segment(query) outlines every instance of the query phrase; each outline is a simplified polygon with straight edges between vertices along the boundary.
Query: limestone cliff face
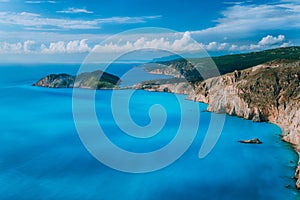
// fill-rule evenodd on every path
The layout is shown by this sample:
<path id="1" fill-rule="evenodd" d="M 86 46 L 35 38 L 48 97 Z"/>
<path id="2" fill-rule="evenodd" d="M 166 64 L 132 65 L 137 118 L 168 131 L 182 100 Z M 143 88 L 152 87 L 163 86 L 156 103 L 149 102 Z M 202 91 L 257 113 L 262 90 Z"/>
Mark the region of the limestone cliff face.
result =
<path id="1" fill-rule="evenodd" d="M 238 116 L 255 121 L 269 121 L 281 125 L 284 131 L 284 139 L 289 142 L 300 146 L 300 62 L 288 63 L 280 63 L 272 62 L 267 64 L 261 65 L 245 70 L 237 71 L 218 77 L 212 78 L 202 82 L 197 86 L 194 94 L 189 97 L 191 99 L 208 103 L 208 111 L 226 113 Z"/>
<path id="2" fill-rule="evenodd" d="M 192 86 L 188 83 L 179 81 L 174 83 L 170 81 L 165 83 L 164 82 L 154 81 L 137 85 L 137 88 L 152 91 L 160 91 L 184 94 L 189 94 L 188 99 L 196 101 L 203 102 L 208 104 L 208 111 L 220 113 L 225 113 L 236 116 L 255 121 L 268 121 L 279 125 L 283 131 L 283 140 L 284 140 L 294 145 L 296 151 L 300 152 L 300 62 L 293 62 L 281 60 L 282 61 L 274 61 L 247 69 L 230 73 L 217 77 L 212 78 L 199 82 Z M 296 188 L 300 188 L 300 164 L 296 171 L 295 177 L 298 179 Z"/>
<path id="3" fill-rule="evenodd" d="M 222 76 L 209 79 L 202 82 L 196 86 L 195 93 L 190 95 L 188 99 L 204 102 L 208 104 L 208 111 L 224 113 L 241 117 L 255 121 L 268 121 L 279 125 L 283 131 L 283 140 L 292 143 L 297 151 L 300 152 L 300 62 L 287 63 L 274 61 L 266 64 L 261 65 L 248 69 L 227 74 Z M 296 178 L 300 178 L 300 166 L 299 165 L 296 174 Z M 300 188 L 300 179 L 297 182 L 297 187 Z"/>

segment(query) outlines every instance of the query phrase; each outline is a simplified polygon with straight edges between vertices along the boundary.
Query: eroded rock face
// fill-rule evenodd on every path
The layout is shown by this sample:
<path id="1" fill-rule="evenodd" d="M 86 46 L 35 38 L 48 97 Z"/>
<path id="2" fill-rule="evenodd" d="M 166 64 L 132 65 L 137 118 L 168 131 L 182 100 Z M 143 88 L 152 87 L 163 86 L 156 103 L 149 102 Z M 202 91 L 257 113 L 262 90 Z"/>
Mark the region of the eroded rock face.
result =
<path id="1" fill-rule="evenodd" d="M 165 91 L 184 94 L 189 94 L 188 99 L 195 101 L 203 102 L 208 104 L 208 111 L 227 114 L 242 117 L 249 120 L 258 121 L 268 121 L 279 125 L 283 131 L 283 140 L 293 144 L 296 150 L 300 153 L 300 61 L 294 62 L 283 60 L 278 60 L 247 69 L 226 74 L 222 76 L 211 78 L 197 83 L 192 86 L 188 83 L 173 83 L 155 84 L 151 85 L 147 88 L 139 87 L 141 89 L 146 89 L 152 91 Z M 298 180 L 296 186 L 300 189 L 300 166 L 299 164 L 295 176 Z"/>
<path id="2" fill-rule="evenodd" d="M 298 152 L 300 151 L 300 61 L 291 63 L 282 62 L 271 62 L 267 64 L 261 65 L 248 69 L 227 74 L 222 76 L 209 79 L 199 83 L 196 87 L 195 94 L 190 95 L 189 99 L 208 103 L 208 111 L 220 113 L 224 113 L 241 117 L 255 121 L 268 121 L 279 125 L 283 131 L 283 140 L 293 144 Z M 300 180 L 298 179 L 296 186 L 300 189 Z M 295 176 L 299 178 L 299 166 Z"/>
<path id="3" fill-rule="evenodd" d="M 54 88 L 79 88 L 94 89 L 113 88 L 117 86 L 115 85 L 118 85 L 120 81 L 119 77 L 104 72 L 100 70 L 99 70 L 92 72 L 88 72 L 77 75 L 79 76 L 74 76 L 66 74 L 52 74 L 45 77 L 41 79 L 33 85 L 36 86 Z"/>
<path id="4" fill-rule="evenodd" d="M 241 71 L 237 71 L 218 77 L 209 79 L 200 83 L 196 88 L 195 94 L 188 98 L 204 102 L 209 104 L 208 110 L 213 112 L 226 113 L 255 121 L 269 121 L 280 125 L 284 131 L 284 140 L 285 140 L 296 145 L 300 145 L 300 62 L 296 62 L 292 63 L 283 63 L 274 65 L 273 63 L 263 65 Z"/>

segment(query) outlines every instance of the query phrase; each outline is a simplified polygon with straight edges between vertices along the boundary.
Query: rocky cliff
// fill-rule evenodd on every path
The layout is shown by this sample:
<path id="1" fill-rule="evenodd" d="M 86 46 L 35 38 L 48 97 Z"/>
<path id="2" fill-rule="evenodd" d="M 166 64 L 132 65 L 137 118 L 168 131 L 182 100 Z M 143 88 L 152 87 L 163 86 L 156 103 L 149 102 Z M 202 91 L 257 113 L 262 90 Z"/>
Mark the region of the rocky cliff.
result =
<path id="1" fill-rule="evenodd" d="M 208 103 L 208 110 L 213 112 L 226 113 L 230 115 L 234 115 L 255 121 L 269 121 L 278 124 L 283 128 L 284 134 L 283 139 L 295 145 L 300 149 L 300 62 L 291 62 L 293 63 L 275 61 L 248 69 L 227 74 L 222 76 L 209 79 L 202 82 L 196 86 L 195 94 L 188 96 L 191 99 Z"/>
<path id="2" fill-rule="evenodd" d="M 45 77 L 36 82 L 33 86 L 47 87 L 54 88 L 77 88 L 96 89 L 115 88 L 120 82 L 120 81 L 119 77 L 113 75 L 102 71 L 100 70 L 96 70 L 98 71 L 82 73 L 76 76 L 74 76 L 66 74 L 52 74 Z"/>
<path id="3" fill-rule="evenodd" d="M 293 144 L 297 152 L 300 152 L 300 62 L 274 61 L 248 69 L 227 74 L 222 76 L 209 79 L 202 82 L 196 86 L 195 93 L 188 97 L 193 100 L 208 103 L 208 111 L 224 113 L 241 117 L 255 121 L 268 121 L 279 125 L 283 131 L 283 140 Z M 300 188 L 300 164 L 297 169 L 295 177 L 298 179 L 296 188 Z"/>
<path id="4" fill-rule="evenodd" d="M 158 91 L 171 92 L 185 94 L 189 94 L 188 99 L 196 101 L 203 102 L 208 104 L 208 111 L 220 113 L 225 113 L 236 116 L 255 121 L 268 121 L 279 125 L 282 129 L 283 140 L 292 143 L 297 152 L 300 152 L 300 61 L 276 60 L 243 70 L 233 72 L 217 77 L 212 78 L 199 82 L 192 86 L 188 82 L 178 81 L 174 83 L 169 81 L 161 82 L 157 81 L 145 82 L 137 86 L 137 88 L 153 91 Z M 295 177 L 298 179 L 296 188 L 300 188 L 300 164 L 296 171 Z"/>

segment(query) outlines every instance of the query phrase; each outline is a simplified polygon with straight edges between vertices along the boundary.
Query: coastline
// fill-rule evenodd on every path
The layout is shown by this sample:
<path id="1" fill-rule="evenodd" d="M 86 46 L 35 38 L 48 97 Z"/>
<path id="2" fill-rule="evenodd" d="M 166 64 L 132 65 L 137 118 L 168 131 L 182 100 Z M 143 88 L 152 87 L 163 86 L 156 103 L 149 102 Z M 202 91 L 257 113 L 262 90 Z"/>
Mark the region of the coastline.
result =
<path id="1" fill-rule="evenodd" d="M 296 77 L 293 78 L 298 80 L 297 69 L 300 65 L 300 61 L 289 64 L 285 63 L 272 63 L 272 62 L 252 67 L 245 70 L 237 71 L 220 76 L 208 79 L 199 83 L 194 89 L 192 94 L 187 92 L 186 88 L 188 87 L 189 83 L 165 84 L 155 84 L 150 88 L 143 85 L 135 85 L 135 88 L 151 91 L 164 92 L 168 92 L 188 95 L 187 99 L 208 104 L 207 111 L 218 113 L 225 113 L 231 116 L 236 116 L 257 122 L 269 122 L 278 126 L 281 130 L 281 140 L 290 144 L 293 149 L 298 155 L 298 162 L 295 170 L 296 188 L 300 189 L 300 112 L 300 103 L 298 103 L 299 95 L 289 91 L 289 87 L 298 89 L 297 83 L 293 85 L 292 79 L 284 79 L 292 74 Z M 276 80 L 266 82 L 264 77 L 268 77 L 270 73 L 276 73 Z M 276 91 L 276 85 L 280 85 L 280 91 Z M 285 85 L 287 80 L 290 85 Z"/>
<path id="2" fill-rule="evenodd" d="M 290 63 L 274 61 L 249 68 L 244 70 L 231 72 L 220 76 L 211 78 L 192 84 L 180 78 L 160 80 L 145 81 L 129 87 L 103 88 L 96 89 L 112 89 L 116 90 L 137 89 L 158 92 L 166 92 L 187 95 L 187 100 L 191 100 L 208 104 L 207 111 L 218 113 L 225 113 L 232 116 L 236 116 L 257 122 L 269 122 L 275 124 L 280 127 L 281 131 L 282 140 L 289 143 L 298 155 L 298 164 L 295 171 L 296 186 L 300 190 L 300 104 L 298 101 L 300 97 L 300 89 L 299 85 L 300 75 L 298 71 L 300 65 L 300 61 Z M 51 80 L 47 77 L 40 80 L 41 84 L 34 85 L 45 87 L 54 85 L 56 88 L 56 82 L 60 86 L 64 87 L 65 74 L 62 79 L 59 74 L 59 78 Z M 153 72 L 146 71 L 153 74 L 162 74 L 174 76 L 174 71 L 168 69 L 167 71 L 157 70 Z M 70 86 L 75 87 L 74 83 L 70 82 Z M 80 88 L 90 89 L 82 86 Z"/>
<path id="3" fill-rule="evenodd" d="M 286 126 L 275 121 L 266 121 L 268 122 L 276 125 L 281 129 L 281 133 L 280 133 L 282 141 L 288 143 L 295 152 L 297 153 L 298 157 L 297 166 L 295 166 L 295 175 L 293 178 L 297 179 L 296 184 L 296 189 L 300 190 L 300 147 L 297 147 L 297 144 L 292 143 L 290 140 L 286 139 L 285 138 L 286 135 L 284 135 L 290 133 L 285 131 L 289 130 L 289 127 Z M 205 101 L 201 101 L 195 100 L 189 97 L 189 96 L 190 95 L 185 92 L 181 92 L 183 93 L 176 91 L 164 91 L 160 89 L 143 89 L 141 90 L 146 90 L 150 92 L 167 92 L 177 94 L 187 95 L 187 96 L 186 100 L 198 102 L 207 104 L 208 106 L 209 104 L 209 103 Z M 208 112 L 217 113 L 221 113 L 215 111 L 205 110 Z M 229 113 L 225 113 L 230 116 L 235 116 L 240 117 L 242 116 L 232 115 Z M 242 117 L 243 119 L 250 120 L 243 117 Z M 165 86 L 167 86 L 166 84 Z M 258 123 L 260 123 L 259 121 Z"/>

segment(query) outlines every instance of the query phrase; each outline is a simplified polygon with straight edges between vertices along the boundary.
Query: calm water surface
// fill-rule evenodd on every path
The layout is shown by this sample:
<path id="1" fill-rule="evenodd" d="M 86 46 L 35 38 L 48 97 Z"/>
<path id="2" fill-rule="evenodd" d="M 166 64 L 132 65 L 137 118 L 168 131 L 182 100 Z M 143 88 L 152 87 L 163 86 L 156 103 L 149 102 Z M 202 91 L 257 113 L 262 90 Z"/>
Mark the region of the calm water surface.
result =
<path id="1" fill-rule="evenodd" d="M 198 158 L 198 153 L 209 124 L 212 113 L 202 112 L 197 135 L 193 143 L 186 153 L 172 165 L 156 172 L 143 174 L 130 174 L 116 171 L 105 166 L 92 157 L 84 147 L 81 142 L 76 131 L 72 114 L 72 89 L 54 89 L 31 87 L 32 83 L 50 73 L 68 73 L 75 74 L 78 69 L 78 65 L 49 65 L 21 66 L 0 66 L 0 199 L 114 199 L 279 199 L 297 199 L 299 193 L 293 189 L 295 182 L 293 178 L 297 157 L 289 145 L 280 140 L 280 130 L 277 126 L 266 123 L 254 123 L 240 118 L 227 116 L 222 134 L 217 144 L 210 154 L 203 159 Z M 127 136 L 117 126 L 112 116 L 110 106 L 110 99 L 111 91 L 98 91 L 96 95 L 96 109 L 99 120 L 111 140 L 119 146 L 130 151 L 139 152 L 146 152 L 161 148 L 174 137 L 180 121 L 180 111 L 179 104 L 198 104 L 200 110 L 204 111 L 207 105 L 184 100 L 185 96 L 166 93 L 153 93 L 142 91 L 135 91 L 130 103 L 130 109 L 133 120 L 139 125 L 147 125 L 150 120 L 148 113 L 149 108 L 155 104 L 161 104 L 165 109 L 168 116 L 166 125 L 158 135 L 144 141 Z M 257 137 L 264 142 L 260 145 L 250 145 L 238 143 L 237 140 L 253 138 Z M 110 72 L 120 75 L 135 65 L 120 65 L 111 68 Z M 153 78 L 138 69 L 134 72 L 136 77 L 143 80 Z M 117 91 L 119 96 L 126 95 L 129 91 Z M 138 80 L 130 80 L 125 84 L 131 84 Z M 91 104 L 90 100 L 86 99 L 86 105 Z M 290 184 L 292 188 L 285 188 Z M 185 112 L 193 112 L 192 109 Z M 92 91 L 82 91 L 87 93 Z"/>

